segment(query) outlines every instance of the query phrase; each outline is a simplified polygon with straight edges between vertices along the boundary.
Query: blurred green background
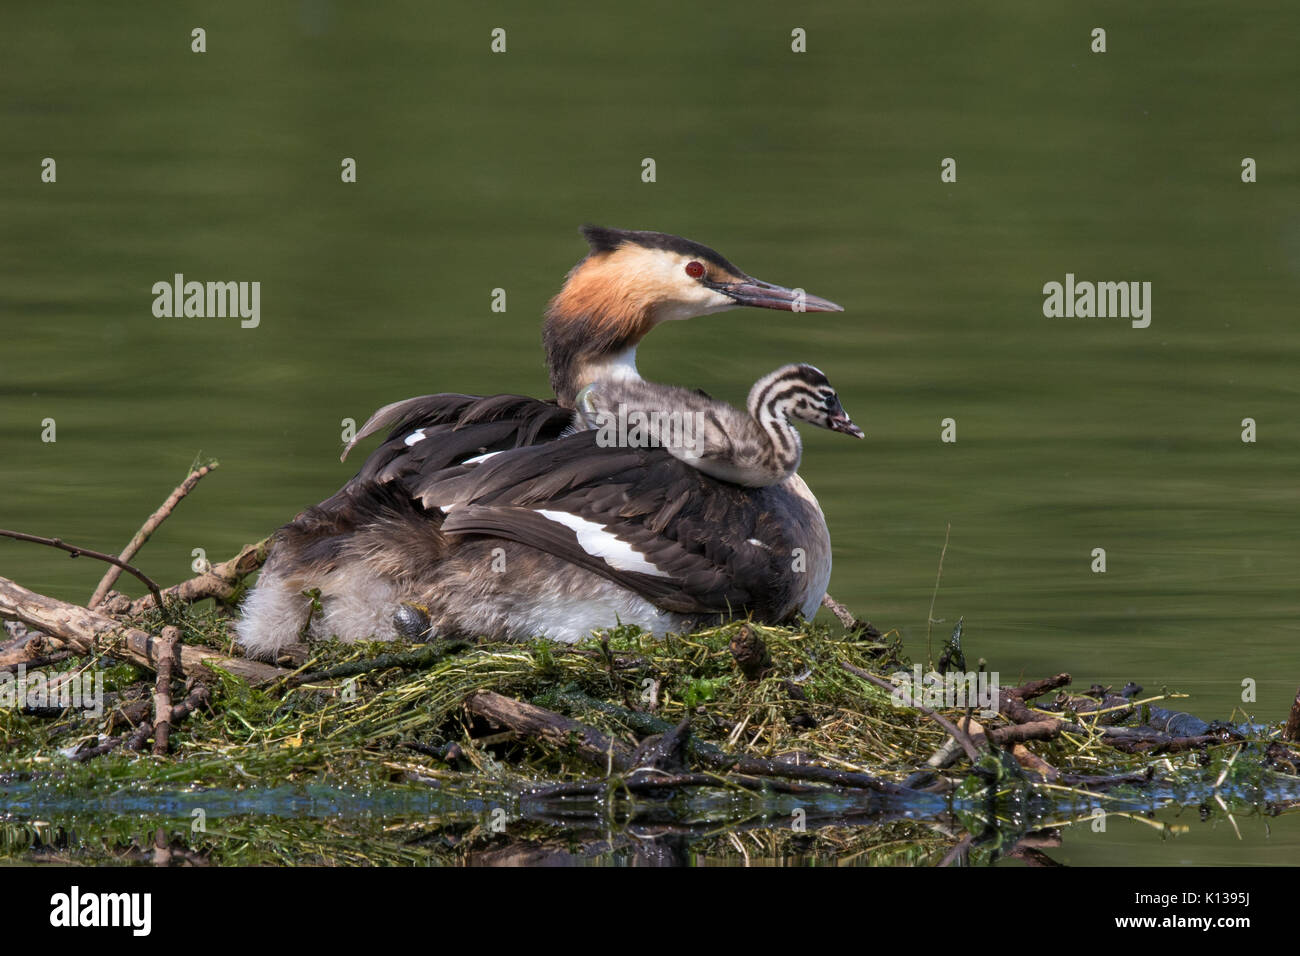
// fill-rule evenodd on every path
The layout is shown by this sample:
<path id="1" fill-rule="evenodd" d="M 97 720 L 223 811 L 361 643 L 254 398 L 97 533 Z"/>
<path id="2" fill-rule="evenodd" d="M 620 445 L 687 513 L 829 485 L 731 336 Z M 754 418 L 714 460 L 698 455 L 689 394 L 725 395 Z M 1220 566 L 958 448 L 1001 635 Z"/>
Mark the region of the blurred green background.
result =
<path id="1" fill-rule="evenodd" d="M 222 462 L 147 545 L 138 562 L 161 582 L 185 577 L 194 547 L 220 560 L 334 491 L 357 467 L 338 463 L 341 423 L 399 398 L 436 391 L 549 393 L 538 334 L 543 305 L 583 250 L 580 222 L 673 232 L 710 244 L 750 273 L 842 302 L 842 316 L 741 311 L 658 328 L 639 351 L 642 374 L 740 402 L 756 376 L 790 360 L 824 368 L 869 439 L 806 433 L 803 475 L 822 501 L 836 549 L 832 594 L 925 656 L 928 613 L 947 525 L 952 529 L 934 612 L 936 642 L 964 615 L 968 654 L 1001 671 L 1005 683 L 1068 669 L 1078 685 L 1138 683 L 1192 693 L 1185 707 L 1206 717 L 1283 718 L 1300 682 L 1296 466 L 1300 272 L 1298 11 L 1294 4 L 884 4 L 578 6 L 312 3 L 10 5 L 3 13 L 0 166 L 0 524 L 116 552 L 202 453 Z M 1119 319 L 1045 319 L 1042 286 L 1070 272 L 1080 279 L 1151 281 L 1154 321 L 1142 331 Z M 261 327 L 241 330 L 237 319 L 155 319 L 151 286 L 180 272 L 189 279 L 261 281 Z M 0 541 L 0 575 L 83 602 L 103 569 L 31 545 Z M 506 28 L 508 53 L 489 52 L 492 28 Z M 342 158 L 357 159 L 358 183 L 340 182 Z M 490 312 L 492 288 L 507 289 L 508 313 Z M 56 158 L 58 183 L 41 183 L 40 161 Z M 957 183 L 940 182 L 942 158 L 957 159 Z M 1095 26 L 1107 29 L 1107 53 L 1089 52 Z M 1241 442 L 1242 418 L 1258 421 L 1258 443 Z M 808 53 L 791 53 L 792 28 L 806 29 Z M 207 53 L 189 51 L 195 26 L 207 29 Z M 1108 572 L 1092 574 L 1090 552 L 1106 548 Z M 1240 181 L 1245 156 L 1258 161 L 1258 183 Z M 640 182 L 642 158 L 656 159 L 657 183 Z M 957 443 L 938 440 L 945 417 L 957 420 Z M 57 443 L 40 441 L 44 418 L 57 420 Z M 1256 703 L 1242 703 L 1244 679 L 1258 682 Z"/>

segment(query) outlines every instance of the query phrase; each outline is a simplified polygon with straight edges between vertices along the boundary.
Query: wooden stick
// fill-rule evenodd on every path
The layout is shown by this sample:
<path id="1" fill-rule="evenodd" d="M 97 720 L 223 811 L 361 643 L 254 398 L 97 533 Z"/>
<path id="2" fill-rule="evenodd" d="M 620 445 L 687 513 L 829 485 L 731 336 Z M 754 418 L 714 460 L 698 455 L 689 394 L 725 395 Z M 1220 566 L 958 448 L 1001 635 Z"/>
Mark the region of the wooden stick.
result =
<path id="1" fill-rule="evenodd" d="M 0 671 L 12 671 L 20 665 L 35 666 L 32 662 L 48 654 L 43 641 L 43 634 L 24 628 L 22 633 L 0 644 Z M 0 629 L 0 634 L 8 633 Z"/>
<path id="2" fill-rule="evenodd" d="M 102 743 L 72 755 L 71 759 L 76 762 L 84 762 L 106 754 L 126 742 L 128 736 L 124 734 L 117 737 L 113 737 Z"/>
<path id="3" fill-rule="evenodd" d="M 163 601 L 158 585 L 138 569 L 114 556 L 87 549 L 69 545 L 58 538 L 47 538 L 4 529 L 0 529 L 0 535 L 24 541 L 42 544 L 69 552 L 74 558 L 83 555 L 107 562 L 131 573 L 144 583 L 148 589 L 158 608 L 163 608 Z"/>
<path id="4" fill-rule="evenodd" d="M 73 656 L 71 652 L 66 650 L 56 652 L 50 655 L 21 660 L 14 662 L 0 663 L 0 672 L 16 672 L 20 666 L 30 671 L 45 667 L 51 664 L 58 663 Z"/>
<path id="5" fill-rule="evenodd" d="M 999 690 L 999 712 L 1014 723 L 1021 724 L 1036 722 L 1044 719 L 1043 715 L 1030 709 L 1026 702 L 1070 683 L 1072 678 L 1068 673 L 1061 673 L 1053 677 L 1030 681 L 1018 687 Z"/>
<path id="6" fill-rule="evenodd" d="M 1063 672 L 1052 677 L 1030 681 L 1020 686 L 1006 690 L 1009 695 L 1022 701 L 1032 700 L 1050 691 L 1070 684 L 1072 679 L 1070 674 Z"/>
<path id="7" fill-rule="evenodd" d="M 106 654 L 151 670 L 157 670 L 160 649 L 159 642 L 148 632 L 127 626 L 104 614 L 27 590 L 6 578 L 0 576 L 0 617 L 15 619 L 48 635 L 51 643 L 61 647 L 66 646 L 82 654 Z M 217 666 L 255 685 L 286 676 L 289 672 L 281 668 L 240 658 L 232 658 L 214 650 L 184 644 L 180 649 L 181 671 L 188 676 L 202 672 L 209 665 Z"/>
<path id="8" fill-rule="evenodd" d="M 1033 771 L 1037 773 L 1049 782 L 1055 782 L 1059 776 L 1059 772 L 1052 766 L 1036 754 L 1031 751 L 1022 743 L 1016 743 L 1011 748 L 1012 756 L 1020 766 Z M 1017 731 L 1024 728 L 1020 726 L 1016 726 Z"/>
<path id="9" fill-rule="evenodd" d="M 219 465 L 215 461 L 191 472 L 166 500 L 147 520 L 118 555 L 121 561 L 129 561 L 147 541 L 152 534 L 169 515 L 176 506 L 195 486 L 202 478 Z M 120 575 L 122 568 L 115 565 L 108 569 L 96 588 L 87 606 L 93 608 L 100 604 Z"/>
<path id="10" fill-rule="evenodd" d="M 851 611 L 844 605 L 836 600 L 828 594 L 824 594 L 821 602 L 822 606 L 831 611 L 832 613 L 846 629 L 852 629 L 855 625 L 855 618 Z"/>
<path id="11" fill-rule="evenodd" d="M 126 740 L 126 745 L 127 749 L 138 752 L 143 750 L 148 739 L 153 726 L 151 722 L 146 719 L 141 721 Z"/>
<path id="12" fill-rule="evenodd" d="M 153 755 L 164 756 L 168 753 L 168 741 L 171 724 L 172 709 L 170 684 L 173 676 L 173 670 L 178 657 L 181 633 L 178 627 L 169 626 L 162 629 L 154 698 L 154 736 Z"/>
<path id="13" fill-rule="evenodd" d="M 201 681 L 195 681 L 192 689 L 184 701 L 173 706 L 170 717 L 170 723 L 174 726 L 199 707 L 208 702 L 210 698 L 210 691 L 206 684 Z"/>
<path id="14" fill-rule="evenodd" d="M 835 616 L 846 630 L 850 631 L 859 630 L 863 631 L 866 637 L 871 638 L 881 637 L 881 632 L 869 622 L 858 618 L 843 604 L 828 594 L 823 595 L 821 604 Z"/>
<path id="15" fill-rule="evenodd" d="M 558 748 L 571 751 L 598 768 L 610 767 L 615 771 L 624 772 L 632 768 L 632 750 L 590 726 L 536 706 L 490 691 L 478 691 L 466 697 L 465 706 L 468 711 L 507 728 L 534 738 L 539 738 Z"/>
<path id="16" fill-rule="evenodd" d="M 988 733 L 991 740 L 998 745 L 1009 743 L 1018 744 L 1028 740 L 1050 740 L 1059 736 L 1063 727 L 1063 722 L 1055 719 L 1045 719 L 1037 721 L 995 728 Z"/>
<path id="17" fill-rule="evenodd" d="M 1149 753 L 1153 755 L 1164 753 L 1175 753 L 1188 750 L 1199 749 L 1223 743 L 1223 739 L 1216 735 L 1204 735 L 1189 737 L 1173 737 L 1162 734 L 1147 738 L 1108 736 L 1107 743 L 1114 748 L 1129 753 Z"/>
<path id="18" fill-rule="evenodd" d="M 163 593 L 164 598 L 192 603 L 209 597 L 228 602 L 236 595 L 240 581 L 246 576 L 261 567 L 267 558 L 271 538 L 266 538 L 254 544 L 247 545 L 233 558 L 210 567 L 203 574 L 168 588 Z M 143 598 L 131 604 L 130 612 L 135 615 L 149 608 L 149 599 Z"/>

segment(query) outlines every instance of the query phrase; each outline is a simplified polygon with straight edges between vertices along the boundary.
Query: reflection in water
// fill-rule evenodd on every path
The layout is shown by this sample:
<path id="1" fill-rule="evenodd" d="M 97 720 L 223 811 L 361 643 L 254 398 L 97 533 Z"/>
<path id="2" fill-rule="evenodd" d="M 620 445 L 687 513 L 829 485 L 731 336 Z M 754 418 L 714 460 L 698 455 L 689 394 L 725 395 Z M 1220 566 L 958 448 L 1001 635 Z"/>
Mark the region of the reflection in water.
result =
<path id="1" fill-rule="evenodd" d="M 654 795 L 549 796 L 542 787 L 520 793 L 483 791 L 476 782 L 429 781 L 429 788 L 396 787 L 354 790 L 324 786 L 163 793 L 147 790 L 62 796 L 28 780 L 3 781 L 8 817 L 0 820 L 0 858 L 89 863 L 115 861 L 173 865 L 284 862 L 370 864 L 671 866 L 688 864 L 983 865 L 1010 862 L 1044 866 L 1068 864 L 1072 844 L 1135 825 L 1143 831 L 1137 846 L 1157 861 L 1173 843 L 1182 854 L 1199 846 L 1206 830 L 1229 825 L 1243 846 L 1258 851 L 1264 818 L 1280 837 L 1295 836 L 1300 818 L 1300 778 L 1270 772 L 1224 783 L 1216 767 L 1212 773 L 1173 776 L 1141 787 L 1118 779 L 1091 790 L 1005 778 L 979 795 L 951 798 L 925 794 L 908 800 L 871 793 L 810 787 L 800 794 L 722 790 Z"/>

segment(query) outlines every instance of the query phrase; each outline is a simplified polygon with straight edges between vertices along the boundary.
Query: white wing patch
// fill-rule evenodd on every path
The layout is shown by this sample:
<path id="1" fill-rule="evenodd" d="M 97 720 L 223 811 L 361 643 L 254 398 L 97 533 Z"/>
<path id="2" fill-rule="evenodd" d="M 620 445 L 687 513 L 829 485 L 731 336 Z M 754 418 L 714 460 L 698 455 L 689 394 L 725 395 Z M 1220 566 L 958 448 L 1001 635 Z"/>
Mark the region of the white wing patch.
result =
<path id="1" fill-rule="evenodd" d="M 418 442 L 423 440 L 427 437 L 422 429 L 420 429 L 407 436 L 404 440 L 405 445 L 412 446 Z"/>
<path id="2" fill-rule="evenodd" d="M 463 464 L 475 464 L 483 462 L 494 456 L 503 453 L 500 451 L 494 451 L 463 460 Z"/>
<path id="3" fill-rule="evenodd" d="M 617 570 L 642 573 L 663 577 L 670 576 L 648 560 L 639 552 L 607 530 L 605 526 L 566 512 L 538 509 L 537 513 L 574 531 L 580 547 L 590 555 L 601 558 Z"/>

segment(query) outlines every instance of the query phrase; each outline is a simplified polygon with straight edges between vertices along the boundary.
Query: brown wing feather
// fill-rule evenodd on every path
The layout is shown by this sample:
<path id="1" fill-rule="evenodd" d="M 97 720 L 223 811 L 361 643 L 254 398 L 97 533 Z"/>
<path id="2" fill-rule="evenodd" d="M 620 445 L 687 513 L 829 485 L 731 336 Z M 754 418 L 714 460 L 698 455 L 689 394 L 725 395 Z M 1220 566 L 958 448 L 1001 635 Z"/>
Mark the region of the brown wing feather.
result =
<path id="1" fill-rule="evenodd" d="M 605 576 L 663 608 L 686 613 L 753 612 L 768 618 L 781 615 L 790 605 L 792 552 L 805 544 L 792 538 L 792 530 L 811 525 L 812 514 L 790 514 L 803 504 L 773 489 L 745 489 L 709 478 L 658 449 L 611 449 L 597 447 L 594 432 L 583 432 L 545 445 L 508 451 L 471 470 L 422 476 L 407 490 L 427 508 L 452 507 L 442 527 L 446 535 L 490 534 L 528 545 Z M 536 513 L 542 509 L 565 512 L 600 525 L 662 571 L 666 577 L 622 570 L 583 550 L 573 530 Z"/>
<path id="2" fill-rule="evenodd" d="M 399 482 L 414 475 L 436 473 L 478 455 L 548 441 L 559 436 L 570 422 L 572 414 L 554 402 L 514 395 L 477 396 L 445 393 L 410 399 L 389 405 L 375 413 L 345 450 L 344 455 L 360 440 L 386 427 L 391 428 L 385 441 L 368 457 L 350 486 L 362 487 L 367 484 Z M 423 431 L 426 438 L 408 445 L 405 440 L 416 431 Z"/>

